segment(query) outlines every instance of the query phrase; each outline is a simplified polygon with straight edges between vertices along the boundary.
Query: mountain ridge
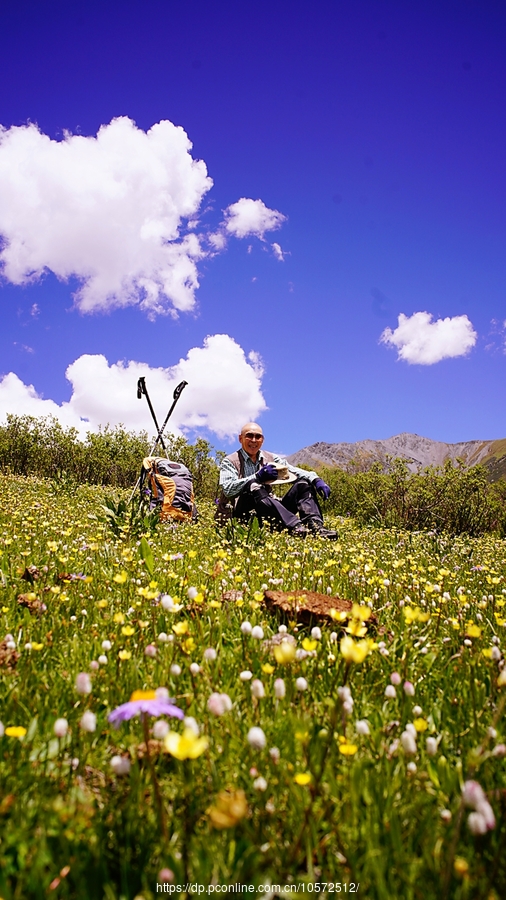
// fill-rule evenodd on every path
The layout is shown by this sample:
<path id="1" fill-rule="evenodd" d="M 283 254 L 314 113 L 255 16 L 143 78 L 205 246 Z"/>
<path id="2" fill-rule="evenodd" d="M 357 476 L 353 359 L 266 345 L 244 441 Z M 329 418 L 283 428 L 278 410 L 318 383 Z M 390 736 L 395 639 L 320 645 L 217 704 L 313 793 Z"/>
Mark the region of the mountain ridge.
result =
<path id="1" fill-rule="evenodd" d="M 353 443 L 334 443 L 318 442 L 302 449 L 287 458 L 292 465 L 305 465 L 315 469 L 324 466 L 335 467 L 353 471 L 365 471 L 378 462 L 385 468 L 389 458 L 400 458 L 406 460 L 409 469 L 414 472 L 429 466 L 441 466 L 448 460 L 462 459 L 466 466 L 481 464 L 488 468 L 491 480 L 506 477 L 506 439 L 490 440 L 475 440 L 453 443 L 437 441 L 414 434 L 405 432 L 382 440 L 367 439 Z"/>

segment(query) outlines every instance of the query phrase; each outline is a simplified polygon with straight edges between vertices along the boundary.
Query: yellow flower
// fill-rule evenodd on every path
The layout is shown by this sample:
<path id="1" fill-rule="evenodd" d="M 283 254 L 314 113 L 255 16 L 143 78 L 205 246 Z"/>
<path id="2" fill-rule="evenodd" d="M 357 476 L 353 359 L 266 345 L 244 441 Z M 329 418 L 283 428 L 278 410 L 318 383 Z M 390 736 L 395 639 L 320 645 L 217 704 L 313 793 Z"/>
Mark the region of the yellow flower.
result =
<path id="1" fill-rule="evenodd" d="M 280 665 L 286 665 L 291 663 L 295 659 L 296 651 L 294 645 L 287 640 L 283 640 L 279 645 L 275 645 L 273 652 L 276 660 Z"/>
<path id="2" fill-rule="evenodd" d="M 305 637 L 302 643 L 302 646 L 304 650 L 310 652 L 315 650 L 318 644 L 319 643 L 315 640 L 310 640 L 312 639 Z"/>
<path id="3" fill-rule="evenodd" d="M 43 648 L 43 643 L 32 642 L 32 649 L 38 651 L 42 650 Z"/>
<path id="4" fill-rule="evenodd" d="M 347 662 L 362 663 L 368 654 L 370 649 L 367 641 L 366 640 L 355 642 L 351 636 L 344 636 L 341 641 L 340 647 L 342 655 Z"/>
<path id="5" fill-rule="evenodd" d="M 184 641 L 183 646 L 184 650 L 188 653 L 192 652 L 195 648 L 196 645 L 193 637 L 189 637 Z"/>
<path id="6" fill-rule="evenodd" d="M 131 652 L 127 650 L 123 649 L 119 651 L 118 655 L 121 660 L 127 660 L 131 658 Z"/>
<path id="7" fill-rule="evenodd" d="M 262 671 L 266 674 L 271 674 L 275 671 L 275 667 L 268 663 L 266 663 L 262 665 Z"/>
<path id="8" fill-rule="evenodd" d="M 426 720 L 422 718 L 416 718 L 413 722 L 413 724 L 417 732 L 420 733 L 426 731 L 428 727 L 428 724 Z"/>
<path id="9" fill-rule="evenodd" d="M 119 624 L 123 624 L 125 620 L 125 615 L 119 612 L 114 615 L 113 620 L 115 623 Z"/>
<path id="10" fill-rule="evenodd" d="M 135 633 L 135 629 L 130 625 L 124 625 L 121 630 L 123 635 L 127 636 L 131 636 Z"/>
<path id="11" fill-rule="evenodd" d="M 47 548 L 52 552 L 56 552 L 58 547 L 57 542 L 53 541 L 49 541 L 47 544 Z"/>
<path id="12" fill-rule="evenodd" d="M 254 600 L 258 603 L 261 603 L 263 600 L 263 593 L 259 591 L 255 591 L 253 596 Z"/>
<path id="13" fill-rule="evenodd" d="M 430 613 L 425 613 L 421 611 L 418 607 L 412 606 L 406 606 L 403 611 L 405 616 L 406 622 L 409 625 L 416 621 L 424 622 L 428 621 L 430 617 Z"/>
<path id="14" fill-rule="evenodd" d="M 457 875 L 461 877 L 466 876 L 469 869 L 469 865 L 465 859 L 461 857 L 456 857 L 454 863 L 454 870 Z"/>
<path id="15" fill-rule="evenodd" d="M 127 580 L 127 574 L 125 571 L 121 571 L 121 572 L 115 575 L 113 579 L 114 582 L 118 584 L 124 584 Z"/>
<path id="16" fill-rule="evenodd" d="M 98 600 L 97 606 L 102 609 L 107 607 L 108 603 L 108 601 L 104 599 L 99 601 Z"/>
<path id="17" fill-rule="evenodd" d="M 478 625 L 472 623 L 466 626 L 466 633 L 469 637 L 473 638 L 478 638 L 481 636 L 482 630 Z"/>
<path id="18" fill-rule="evenodd" d="M 194 597 L 193 602 L 197 604 L 203 604 L 204 600 L 204 594 L 200 592 Z"/>
<path id="19" fill-rule="evenodd" d="M 180 636 L 186 634 L 188 631 L 188 623 L 184 621 L 177 623 L 173 626 L 173 631 L 176 635 Z"/>
<path id="20" fill-rule="evenodd" d="M 344 630 L 348 633 L 353 635 L 357 637 L 363 637 L 367 632 L 367 628 L 361 621 L 353 618 L 348 627 Z"/>
<path id="21" fill-rule="evenodd" d="M 506 668 L 503 668 L 500 673 L 497 680 L 497 686 L 500 687 L 506 686 Z"/>
<path id="22" fill-rule="evenodd" d="M 330 609 L 330 614 L 333 620 L 338 621 L 343 621 L 347 619 L 349 615 L 347 611 L 342 611 L 344 610 L 339 611 L 334 608 Z"/>
<path id="23" fill-rule="evenodd" d="M 10 726 L 5 729 L 5 734 L 10 737 L 14 737 L 20 739 L 21 739 L 27 734 L 27 729 L 21 726 Z"/>
<path id="24" fill-rule="evenodd" d="M 216 799 L 215 804 L 208 809 L 207 813 L 214 828 L 221 830 L 234 827 L 240 820 L 246 816 L 248 810 L 246 798 L 245 794 L 243 790 L 235 791 L 220 791 Z"/>
<path id="25" fill-rule="evenodd" d="M 340 753 L 346 756 L 351 756 L 355 754 L 358 750 L 358 746 L 347 742 L 345 743 L 340 743 L 339 748 Z"/>
<path id="26" fill-rule="evenodd" d="M 302 773 L 298 773 L 294 776 L 294 780 L 296 784 L 303 786 L 310 784 L 312 780 L 312 775 L 307 772 Z"/>
<path id="27" fill-rule="evenodd" d="M 371 611 L 370 607 L 353 603 L 352 610 L 352 617 L 359 620 L 363 621 L 367 621 L 371 616 Z"/>
<path id="28" fill-rule="evenodd" d="M 191 559 L 195 558 L 197 556 L 197 552 L 194 550 L 190 550 L 188 553 L 188 557 Z"/>
<path id="29" fill-rule="evenodd" d="M 203 753 L 208 748 L 208 740 L 204 737 L 197 737 L 191 728 L 186 728 L 182 735 L 170 730 L 164 740 L 164 746 L 167 752 L 179 760 L 195 759 Z"/>
<path id="30" fill-rule="evenodd" d="M 222 604 L 218 601 L 214 599 L 210 601 L 209 606 L 213 608 L 220 608 Z M 237 604 L 242 605 L 243 601 L 241 600 L 237 602 L 236 600 Z"/>

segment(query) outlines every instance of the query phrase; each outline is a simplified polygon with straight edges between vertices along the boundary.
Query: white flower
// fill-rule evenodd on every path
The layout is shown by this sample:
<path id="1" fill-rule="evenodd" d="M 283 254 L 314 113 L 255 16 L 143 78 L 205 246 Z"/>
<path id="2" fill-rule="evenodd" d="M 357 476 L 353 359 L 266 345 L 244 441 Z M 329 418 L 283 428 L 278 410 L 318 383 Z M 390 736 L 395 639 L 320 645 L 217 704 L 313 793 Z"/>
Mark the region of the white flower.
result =
<path id="1" fill-rule="evenodd" d="M 411 682 L 407 681 L 405 681 L 403 687 L 404 691 L 407 696 L 414 696 L 415 690 L 414 686 Z"/>
<path id="2" fill-rule="evenodd" d="M 80 727 L 83 731 L 87 732 L 92 733 L 96 731 L 96 727 L 97 721 L 96 716 L 91 710 L 86 710 L 80 720 Z"/>
<path id="3" fill-rule="evenodd" d="M 499 648 L 495 645 L 491 648 L 491 659 L 496 662 L 500 660 L 501 658 L 501 652 Z"/>
<path id="4" fill-rule="evenodd" d="M 208 711 L 217 716 L 221 716 L 232 709 L 232 702 L 230 698 L 227 694 L 214 692 L 210 696 L 207 702 L 207 707 Z"/>
<path id="5" fill-rule="evenodd" d="M 170 673 L 174 676 L 179 676 L 181 673 L 181 667 L 177 664 L 172 664 L 170 668 Z"/>
<path id="6" fill-rule="evenodd" d="M 308 688 L 308 684 L 307 680 L 303 677 L 300 677 L 296 679 L 295 686 L 298 691 L 304 691 Z"/>
<path id="7" fill-rule="evenodd" d="M 257 790 L 264 792 L 267 788 L 267 782 L 265 778 L 261 776 L 260 776 L 255 779 L 253 783 L 253 787 Z"/>
<path id="8" fill-rule="evenodd" d="M 248 670 L 245 670 L 240 673 L 239 677 L 241 681 L 247 681 L 251 679 L 252 677 L 252 672 Z"/>
<path id="9" fill-rule="evenodd" d="M 412 735 L 412 736 L 416 741 L 417 737 L 417 734 L 415 726 L 411 723 L 407 723 L 405 730 Z"/>
<path id="10" fill-rule="evenodd" d="M 285 681 L 281 678 L 277 678 L 274 682 L 274 694 L 275 698 L 279 700 L 284 698 L 286 693 Z"/>
<path id="11" fill-rule="evenodd" d="M 416 763 L 412 761 L 407 764 L 407 771 L 411 774 L 412 774 L 416 773 L 417 769 Z"/>
<path id="12" fill-rule="evenodd" d="M 438 748 L 438 743 L 436 738 L 429 736 L 426 740 L 426 751 L 429 756 L 436 756 Z"/>
<path id="13" fill-rule="evenodd" d="M 173 610 L 174 604 L 173 598 L 169 595 L 163 594 L 160 601 L 163 609 L 167 611 Z"/>
<path id="14" fill-rule="evenodd" d="M 479 783 L 474 780 L 469 780 L 464 783 L 462 790 L 462 798 L 465 805 L 475 809 L 484 802 L 487 802 L 485 794 Z"/>
<path id="15" fill-rule="evenodd" d="M 123 775 L 127 775 L 130 771 L 131 766 L 130 759 L 127 757 L 116 755 L 112 757 L 110 765 L 114 773 L 119 776 Z"/>
<path id="16" fill-rule="evenodd" d="M 266 737 L 264 731 L 259 727 L 253 726 L 249 731 L 247 736 L 247 740 L 250 745 L 253 749 L 259 750 L 263 750 L 266 745 Z"/>
<path id="17" fill-rule="evenodd" d="M 321 629 L 316 626 L 312 628 L 311 632 L 311 636 L 313 639 L 318 641 L 321 640 L 322 634 Z"/>
<path id="18" fill-rule="evenodd" d="M 261 699 L 265 697 L 265 690 L 262 681 L 258 679 L 253 679 L 251 686 L 251 691 L 253 696 L 257 699 Z"/>
<path id="19" fill-rule="evenodd" d="M 264 638 L 264 632 L 261 626 L 257 625 L 252 628 L 251 634 L 252 638 L 256 639 L 261 640 Z"/>
<path id="20" fill-rule="evenodd" d="M 189 587 L 187 591 L 187 595 L 189 600 L 191 601 L 195 599 L 196 596 L 197 598 L 198 592 L 198 591 L 196 587 Z"/>
<path id="21" fill-rule="evenodd" d="M 451 821 L 452 817 L 452 814 L 450 810 L 445 808 L 441 810 L 440 815 L 441 818 L 444 823 L 447 824 Z"/>
<path id="22" fill-rule="evenodd" d="M 337 632 L 331 632 L 330 636 L 330 640 L 332 643 L 336 643 L 338 638 L 338 636 Z"/>
<path id="23" fill-rule="evenodd" d="M 269 749 L 269 754 L 274 763 L 278 762 L 280 758 L 280 752 L 278 748 L 277 747 L 273 747 Z"/>
<path id="24" fill-rule="evenodd" d="M 32 648 L 32 644 L 29 642 L 27 642 L 24 647 L 25 650 L 30 651 Z"/>
<path id="25" fill-rule="evenodd" d="M 99 665 L 98 661 L 92 660 L 90 663 L 90 668 L 92 671 L 96 671 L 99 669 Z"/>
<path id="26" fill-rule="evenodd" d="M 394 686 L 390 684 L 385 689 L 385 690 L 384 694 L 387 699 L 392 699 L 396 697 L 396 691 Z"/>
<path id="27" fill-rule="evenodd" d="M 217 657 L 217 652 L 214 648 L 210 647 L 204 651 L 203 658 L 207 661 L 215 661 Z"/>
<path id="28" fill-rule="evenodd" d="M 410 732 L 404 731 L 401 735 L 400 741 L 404 751 L 408 755 L 416 755 L 417 751 L 417 745 L 415 740 Z"/>
<path id="29" fill-rule="evenodd" d="M 506 744 L 500 743 L 495 746 L 492 751 L 492 756 L 502 759 L 506 756 Z"/>
<path id="30" fill-rule="evenodd" d="M 248 621 L 244 621 L 241 625 L 241 632 L 246 635 L 248 635 L 252 633 L 252 627 L 250 622 Z"/>
<path id="31" fill-rule="evenodd" d="M 200 670 L 200 666 L 196 663 L 192 663 L 189 668 L 192 675 L 196 675 L 199 674 Z"/>
<path id="32" fill-rule="evenodd" d="M 288 629 L 287 630 L 287 626 L 283 624 L 280 624 L 278 628 L 278 632 L 282 634 L 286 634 Z"/>
<path id="33" fill-rule="evenodd" d="M 149 644 L 145 647 L 144 654 L 149 658 L 155 658 L 157 654 L 157 650 L 155 646 L 153 644 Z"/>
<path id="34" fill-rule="evenodd" d="M 474 835 L 482 835 L 486 833 L 488 829 L 487 826 L 487 822 L 485 816 L 481 812 L 475 811 L 471 812 L 467 820 L 468 830 Z"/>
<path id="35" fill-rule="evenodd" d="M 102 654 L 98 657 L 98 661 L 100 665 L 106 665 L 108 662 L 108 657 Z"/>
<path id="36" fill-rule="evenodd" d="M 85 695 L 90 693 L 92 689 L 91 680 L 89 674 L 84 672 L 82 672 L 77 675 L 75 683 L 75 690 L 80 694 Z"/>
<path id="37" fill-rule="evenodd" d="M 398 686 L 399 685 L 401 681 L 401 677 L 399 673 L 397 672 L 392 672 L 390 676 L 390 680 L 391 682 L 394 686 Z"/>
<path id="38" fill-rule="evenodd" d="M 413 708 L 413 714 L 416 718 L 417 717 L 422 715 L 422 709 L 419 705 L 415 705 Z"/>
<path id="39" fill-rule="evenodd" d="M 55 722 L 53 728 L 54 733 L 56 737 L 61 738 L 66 736 L 68 732 L 68 723 L 67 719 L 63 718 L 58 718 Z"/>
<path id="40" fill-rule="evenodd" d="M 170 697 L 168 689 L 164 686 L 160 686 L 155 690 L 156 700 L 169 701 Z"/>
<path id="41" fill-rule="evenodd" d="M 355 730 L 357 734 L 362 736 L 366 736 L 370 734 L 370 730 L 368 722 L 365 720 L 357 720 L 355 724 Z"/>
<path id="42" fill-rule="evenodd" d="M 168 638 L 168 637 L 167 633 L 163 632 L 160 632 L 159 636 L 158 634 L 158 640 L 160 643 L 164 643 L 167 642 Z"/>
<path id="43" fill-rule="evenodd" d="M 155 739 L 159 740 L 163 740 L 168 733 L 170 729 L 168 724 L 165 720 L 161 719 L 155 722 L 153 726 L 153 735 Z"/>
<path id="44" fill-rule="evenodd" d="M 197 738 L 200 734 L 200 730 L 197 722 L 194 717 L 184 717 L 183 723 L 185 727 L 191 729 Z"/>
<path id="45" fill-rule="evenodd" d="M 111 641 L 109 640 L 103 640 L 101 645 L 103 650 L 107 652 L 111 650 L 112 646 Z"/>
<path id="46" fill-rule="evenodd" d="M 0 737 L 2 737 L 3 736 L 5 731 L 5 727 L 1 721 L 0 724 Z"/>

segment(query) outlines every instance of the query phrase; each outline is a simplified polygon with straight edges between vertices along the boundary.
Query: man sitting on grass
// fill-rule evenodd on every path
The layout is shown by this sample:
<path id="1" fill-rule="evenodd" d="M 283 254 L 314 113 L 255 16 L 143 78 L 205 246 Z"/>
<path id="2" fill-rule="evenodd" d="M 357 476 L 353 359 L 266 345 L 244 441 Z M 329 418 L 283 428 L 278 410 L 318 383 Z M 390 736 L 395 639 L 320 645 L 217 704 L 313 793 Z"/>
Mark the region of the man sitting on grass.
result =
<path id="1" fill-rule="evenodd" d="M 283 457 L 262 450 L 264 437 L 261 427 L 255 423 L 247 423 L 243 427 L 239 436 L 241 447 L 238 451 L 224 458 L 220 467 L 220 486 L 223 492 L 218 508 L 218 518 L 224 520 L 231 515 L 240 519 L 248 519 L 251 513 L 255 512 L 261 523 L 264 518 L 277 528 L 286 529 L 293 535 L 304 537 L 310 533 L 332 540 L 337 539 L 337 532 L 324 527 L 322 513 L 317 494 L 328 500 L 331 488 L 313 471 L 306 471 L 289 465 Z M 271 484 L 285 484 L 295 482 L 281 501 L 273 495 Z"/>

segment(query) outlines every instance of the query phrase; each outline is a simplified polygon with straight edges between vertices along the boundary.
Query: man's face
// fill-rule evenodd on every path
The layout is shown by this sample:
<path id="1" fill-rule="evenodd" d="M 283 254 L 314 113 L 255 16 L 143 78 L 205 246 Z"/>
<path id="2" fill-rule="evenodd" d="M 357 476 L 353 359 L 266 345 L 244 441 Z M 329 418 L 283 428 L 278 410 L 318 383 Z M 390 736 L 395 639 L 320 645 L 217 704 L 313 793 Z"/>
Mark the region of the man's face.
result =
<path id="1" fill-rule="evenodd" d="M 241 445 L 245 452 L 249 455 L 251 459 L 256 460 L 258 453 L 262 446 L 264 440 L 262 429 L 257 425 L 253 423 L 248 423 L 242 430 L 239 439 Z"/>

